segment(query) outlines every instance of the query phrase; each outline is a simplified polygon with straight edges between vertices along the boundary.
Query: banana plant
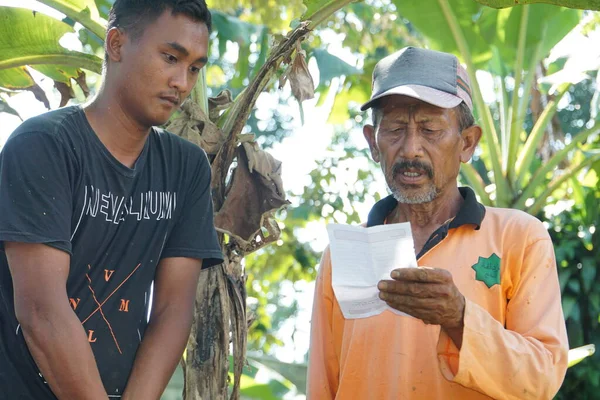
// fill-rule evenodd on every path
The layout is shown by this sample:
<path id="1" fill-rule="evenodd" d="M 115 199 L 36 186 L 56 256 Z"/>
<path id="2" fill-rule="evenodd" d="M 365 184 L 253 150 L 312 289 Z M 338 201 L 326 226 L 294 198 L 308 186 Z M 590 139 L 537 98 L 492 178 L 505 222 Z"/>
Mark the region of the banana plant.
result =
<path id="1" fill-rule="evenodd" d="M 77 82 L 86 93 L 87 91 L 84 69 L 98 73 L 102 72 L 102 59 L 92 54 L 69 50 L 62 46 L 58 41 L 67 33 L 75 34 L 72 26 L 40 13 L 25 9 L 8 7 L 0 7 L 0 87 L 2 91 L 10 93 L 14 91 L 26 89 L 32 91 L 40 101 L 50 108 L 48 99 L 43 91 L 34 81 L 27 67 L 31 68 L 53 79 L 58 89 L 62 92 L 69 93 L 73 81 Z M 62 103 L 67 103 L 63 97 Z"/>
<path id="2" fill-rule="evenodd" d="M 484 204 L 521 209 L 535 215 L 553 200 L 551 195 L 600 159 L 600 154 L 584 146 L 589 138 L 600 132 L 600 121 L 594 121 L 542 164 L 538 160 L 538 149 L 557 111 L 558 102 L 575 82 L 564 81 L 557 83 L 549 90 L 547 103 L 530 130 L 525 131 L 524 125 L 533 89 L 540 89 L 536 77 L 536 71 L 553 47 L 579 23 L 582 11 L 541 4 L 519 6 L 498 10 L 483 6 L 471 0 L 425 0 L 417 5 L 412 2 L 395 0 L 399 13 L 405 17 L 428 39 L 431 48 L 456 54 L 466 66 L 471 82 L 477 118 L 483 130 L 482 151 L 479 163 L 464 164 L 460 174 L 475 191 Z M 476 73 L 477 69 L 490 72 L 496 81 L 496 101 L 492 104 L 485 104 Z M 512 82 L 512 96 L 508 94 L 507 85 Z M 576 154 L 586 154 L 582 158 Z"/>
<path id="3" fill-rule="evenodd" d="M 565 7 L 588 10 L 600 10 L 600 0 L 517 0 L 519 1 L 511 0 L 475 0 L 480 3 L 495 8 L 504 8 L 513 7 L 518 4 L 525 5 L 527 4 L 544 3 Z"/>

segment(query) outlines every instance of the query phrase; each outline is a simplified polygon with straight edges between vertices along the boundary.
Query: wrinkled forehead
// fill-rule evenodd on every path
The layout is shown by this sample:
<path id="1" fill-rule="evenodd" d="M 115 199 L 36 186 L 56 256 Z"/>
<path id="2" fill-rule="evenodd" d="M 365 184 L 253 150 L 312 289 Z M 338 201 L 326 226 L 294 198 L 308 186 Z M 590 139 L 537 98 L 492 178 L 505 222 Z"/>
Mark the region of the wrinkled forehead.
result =
<path id="1" fill-rule="evenodd" d="M 377 107 L 378 111 L 382 117 L 382 120 L 395 119 L 401 117 L 407 118 L 412 116 L 430 119 L 449 119 L 453 113 L 453 109 L 442 108 L 425 102 L 420 100 L 405 96 L 387 96 L 382 98 Z"/>

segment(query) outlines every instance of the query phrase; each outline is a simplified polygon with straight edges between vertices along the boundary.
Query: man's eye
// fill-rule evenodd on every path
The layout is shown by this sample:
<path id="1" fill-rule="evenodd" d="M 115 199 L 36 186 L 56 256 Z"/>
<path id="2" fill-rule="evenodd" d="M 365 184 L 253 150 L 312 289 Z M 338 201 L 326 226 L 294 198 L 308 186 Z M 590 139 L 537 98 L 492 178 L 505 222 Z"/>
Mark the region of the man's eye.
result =
<path id="1" fill-rule="evenodd" d="M 166 62 L 173 64 L 177 62 L 177 58 L 174 56 L 168 53 L 163 53 L 163 56 Z"/>
<path id="2" fill-rule="evenodd" d="M 194 66 L 193 65 L 190 69 L 193 74 L 198 74 L 200 72 L 201 68 L 199 68 Z"/>

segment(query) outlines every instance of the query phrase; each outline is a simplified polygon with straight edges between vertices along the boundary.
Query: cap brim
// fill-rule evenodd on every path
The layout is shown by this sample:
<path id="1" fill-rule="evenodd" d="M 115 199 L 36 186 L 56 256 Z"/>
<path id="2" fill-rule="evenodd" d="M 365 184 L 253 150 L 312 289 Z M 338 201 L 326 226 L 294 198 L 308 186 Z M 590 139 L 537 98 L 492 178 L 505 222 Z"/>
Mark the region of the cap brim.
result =
<path id="1" fill-rule="evenodd" d="M 361 106 L 360 110 L 364 111 L 372 107 L 374 102 L 386 96 L 393 95 L 402 95 L 418 99 L 438 107 L 445 108 L 453 108 L 459 105 L 463 100 L 459 97 L 455 95 L 425 86 L 417 85 L 406 85 L 395 87 L 378 95 L 373 97 L 367 102 Z"/>

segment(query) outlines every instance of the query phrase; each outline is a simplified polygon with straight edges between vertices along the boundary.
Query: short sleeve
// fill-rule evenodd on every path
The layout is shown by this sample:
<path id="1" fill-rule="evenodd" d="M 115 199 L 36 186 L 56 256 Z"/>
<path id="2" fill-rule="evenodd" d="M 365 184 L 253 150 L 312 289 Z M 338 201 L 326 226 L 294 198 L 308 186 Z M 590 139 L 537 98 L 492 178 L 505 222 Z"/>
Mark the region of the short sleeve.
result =
<path id="1" fill-rule="evenodd" d="M 0 154 L 0 250 L 4 250 L 4 242 L 43 243 L 67 252 L 71 254 L 71 244 L 70 239 L 72 207 L 72 192 L 70 179 L 73 175 L 73 161 L 63 144 L 50 134 L 41 132 L 24 132 L 10 137 Z"/>
<path id="2" fill-rule="evenodd" d="M 198 159 L 195 171 L 191 171 L 191 179 L 183 181 L 190 182 L 189 187 L 183 187 L 187 192 L 182 210 L 175 225 L 168 238 L 160 258 L 177 257 L 186 257 L 202 259 L 204 269 L 224 262 L 213 221 L 213 206 L 211 192 L 211 172 L 210 165 L 204 151 L 200 150 L 192 155 Z"/>

